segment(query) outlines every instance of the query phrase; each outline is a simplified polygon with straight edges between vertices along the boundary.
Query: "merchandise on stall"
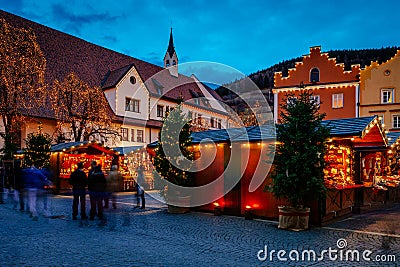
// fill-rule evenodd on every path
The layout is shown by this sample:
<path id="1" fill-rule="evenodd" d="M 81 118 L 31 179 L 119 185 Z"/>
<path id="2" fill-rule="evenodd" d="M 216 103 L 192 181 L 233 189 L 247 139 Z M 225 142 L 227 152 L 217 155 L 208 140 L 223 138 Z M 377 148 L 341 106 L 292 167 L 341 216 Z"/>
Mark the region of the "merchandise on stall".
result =
<path id="1" fill-rule="evenodd" d="M 325 177 L 325 183 L 326 187 L 331 188 L 344 188 L 355 184 L 352 177 L 351 172 L 352 165 L 351 154 L 351 149 L 348 147 L 331 144 L 325 156 L 325 160 L 327 165 L 324 171 Z"/>
<path id="2" fill-rule="evenodd" d="M 65 154 L 62 161 L 61 165 L 60 174 L 60 178 L 69 178 L 71 173 L 76 170 L 78 162 L 83 162 L 84 166 L 83 170 L 88 174 L 90 167 L 91 162 L 94 161 L 101 165 L 104 172 L 108 172 L 110 170 L 113 157 L 112 155 L 98 155 L 78 154 Z"/>

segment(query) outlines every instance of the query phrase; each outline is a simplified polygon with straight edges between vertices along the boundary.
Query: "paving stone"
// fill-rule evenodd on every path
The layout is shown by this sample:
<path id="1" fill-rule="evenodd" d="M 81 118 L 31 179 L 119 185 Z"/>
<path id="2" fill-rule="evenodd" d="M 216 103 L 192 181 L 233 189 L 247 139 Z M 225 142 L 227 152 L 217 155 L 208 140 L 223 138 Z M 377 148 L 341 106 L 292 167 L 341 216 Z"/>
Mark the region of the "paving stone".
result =
<path id="1" fill-rule="evenodd" d="M 72 220 L 72 198 L 68 196 L 52 196 L 51 201 L 52 218 L 46 218 L 40 215 L 38 221 L 32 221 L 27 213 L 23 213 L 13 209 L 13 203 L 0 204 L 0 266 L 398 266 L 400 259 L 400 237 L 397 227 L 389 239 L 384 228 L 388 222 L 400 221 L 400 205 L 392 207 L 388 210 L 355 216 L 350 219 L 338 222 L 323 228 L 312 227 L 309 231 L 297 232 L 279 230 L 276 223 L 262 220 L 246 220 L 240 217 L 220 216 L 204 213 L 191 212 L 187 214 L 177 215 L 167 214 L 165 205 L 156 201 L 148 196 L 146 200 L 148 206 L 144 211 L 132 208 L 135 201 L 133 194 L 119 194 L 118 210 L 109 209 L 105 210 L 106 224 L 99 227 L 99 220 Z M 313 250 L 319 253 L 326 249 L 337 249 L 337 241 L 343 237 L 347 243 L 346 250 L 371 250 L 374 255 L 396 255 L 397 262 L 386 263 L 378 262 L 360 262 L 330 261 L 327 257 L 322 261 L 280 261 L 276 254 L 278 250 L 285 250 L 287 254 L 292 250 L 300 251 Z M 268 260 L 259 261 L 256 254 L 266 246 L 270 250 L 276 250 L 272 262 Z M 387 241 L 388 247 L 384 248 L 381 241 Z M 87 198 L 87 209 L 90 205 Z M 39 204 L 39 215 L 42 212 Z"/>

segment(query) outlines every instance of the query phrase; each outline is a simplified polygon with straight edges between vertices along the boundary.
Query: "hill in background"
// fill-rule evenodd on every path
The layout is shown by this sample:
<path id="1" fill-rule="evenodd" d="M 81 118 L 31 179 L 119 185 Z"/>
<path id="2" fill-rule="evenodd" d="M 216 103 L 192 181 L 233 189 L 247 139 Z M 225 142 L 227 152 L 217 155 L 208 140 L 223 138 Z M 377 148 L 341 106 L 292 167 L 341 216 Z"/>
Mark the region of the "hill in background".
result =
<path id="1" fill-rule="evenodd" d="M 370 65 L 372 61 L 376 61 L 380 63 L 387 61 L 395 55 L 399 47 L 394 46 L 392 47 L 386 47 L 369 49 L 349 50 L 332 50 L 327 52 L 330 58 L 336 58 L 336 63 L 344 63 L 345 70 L 351 70 L 351 65 L 360 64 L 361 68 Z M 272 107 L 273 103 L 273 99 L 271 90 L 274 85 L 274 72 L 282 72 L 283 76 L 287 76 L 289 68 L 294 68 L 296 62 L 302 62 L 303 56 L 282 61 L 266 69 L 258 71 L 249 75 L 249 77 L 263 92 L 267 100 Z M 229 84 L 221 86 L 215 90 L 224 100 L 229 106 L 238 111 L 242 111 L 247 107 L 236 95 L 226 88 L 227 87 L 235 86 L 235 88 L 240 88 L 239 92 L 248 92 L 247 86 L 244 87 L 242 79 Z"/>

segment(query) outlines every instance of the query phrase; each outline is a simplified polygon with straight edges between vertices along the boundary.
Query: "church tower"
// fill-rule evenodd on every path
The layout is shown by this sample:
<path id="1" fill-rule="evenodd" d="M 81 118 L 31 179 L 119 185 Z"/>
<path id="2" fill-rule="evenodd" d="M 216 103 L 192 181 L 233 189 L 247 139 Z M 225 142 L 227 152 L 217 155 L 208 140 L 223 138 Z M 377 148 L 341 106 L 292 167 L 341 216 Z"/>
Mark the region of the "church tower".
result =
<path id="1" fill-rule="evenodd" d="M 172 28 L 171 29 L 169 41 L 169 44 L 167 50 L 167 51 L 164 57 L 164 68 L 168 68 L 170 72 L 170 74 L 176 77 L 178 77 L 178 58 L 175 49 L 173 41 Z"/>

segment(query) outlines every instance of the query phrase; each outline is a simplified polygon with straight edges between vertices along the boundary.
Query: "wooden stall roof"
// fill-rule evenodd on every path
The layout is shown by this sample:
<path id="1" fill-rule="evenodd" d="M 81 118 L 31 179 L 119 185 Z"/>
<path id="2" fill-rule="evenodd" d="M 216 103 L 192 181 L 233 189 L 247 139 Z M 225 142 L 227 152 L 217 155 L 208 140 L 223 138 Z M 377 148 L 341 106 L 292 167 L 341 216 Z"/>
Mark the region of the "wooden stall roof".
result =
<path id="1" fill-rule="evenodd" d="M 378 116 L 370 116 L 366 117 L 351 118 L 330 120 L 323 121 L 323 124 L 330 128 L 330 138 L 349 138 L 352 140 L 354 147 L 372 147 L 388 147 L 388 140 L 387 136 L 384 131 Z"/>
<path id="2" fill-rule="evenodd" d="M 390 146 L 394 145 L 397 141 L 399 141 L 400 136 L 400 132 L 390 132 L 386 134 L 388 138 L 388 145 Z"/>
<path id="3" fill-rule="evenodd" d="M 145 148 L 145 146 L 128 146 L 124 147 L 114 147 L 113 150 L 122 155 L 125 155 L 139 150 Z"/>
<path id="4" fill-rule="evenodd" d="M 359 136 L 362 137 L 364 131 L 368 125 L 374 121 L 378 116 L 367 116 L 369 117 L 347 118 L 343 119 L 325 120 L 321 123 L 330 128 L 330 136 L 333 137 Z"/>
<path id="5" fill-rule="evenodd" d="M 342 119 L 326 120 L 321 123 L 331 129 L 330 130 L 330 138 L 353 138 L 355 143 L 360 146 L 387 146 L 388 142 L 386 135 L 377 116 L 367 116 L 369 117 L 348 118 Z M 275 124 L 265 124 L 260 126 L 253 126 L 240 128 L 236 128 L 216 130 L 210 130 L 199 132 L 193 132 L 191 135 L 193 144 L 197 144 L 206 139 L 216 143 L 229 142 L 252 142 L 274 140 L 275 138 Z M 154 148 L 158 142 L 156 141 L 146 146 L 149 148 Z"/>
<path id="6" fill-rule="evenodd" d="M 66 153 L 71 152 L 76 150 L 80 150 L 82 152 L 86 152 L 95 150 L 106 154 L 115 154 L 117 153 L 113 149 L 107 148 L 100 144 L 95 142 L 86 141 L 83 141 L 79 142 L 75 142 L 61 143 L 53 145 L 52 144 L 51 151 L 52 153 L 57 152 L 62 152 Z"/>

